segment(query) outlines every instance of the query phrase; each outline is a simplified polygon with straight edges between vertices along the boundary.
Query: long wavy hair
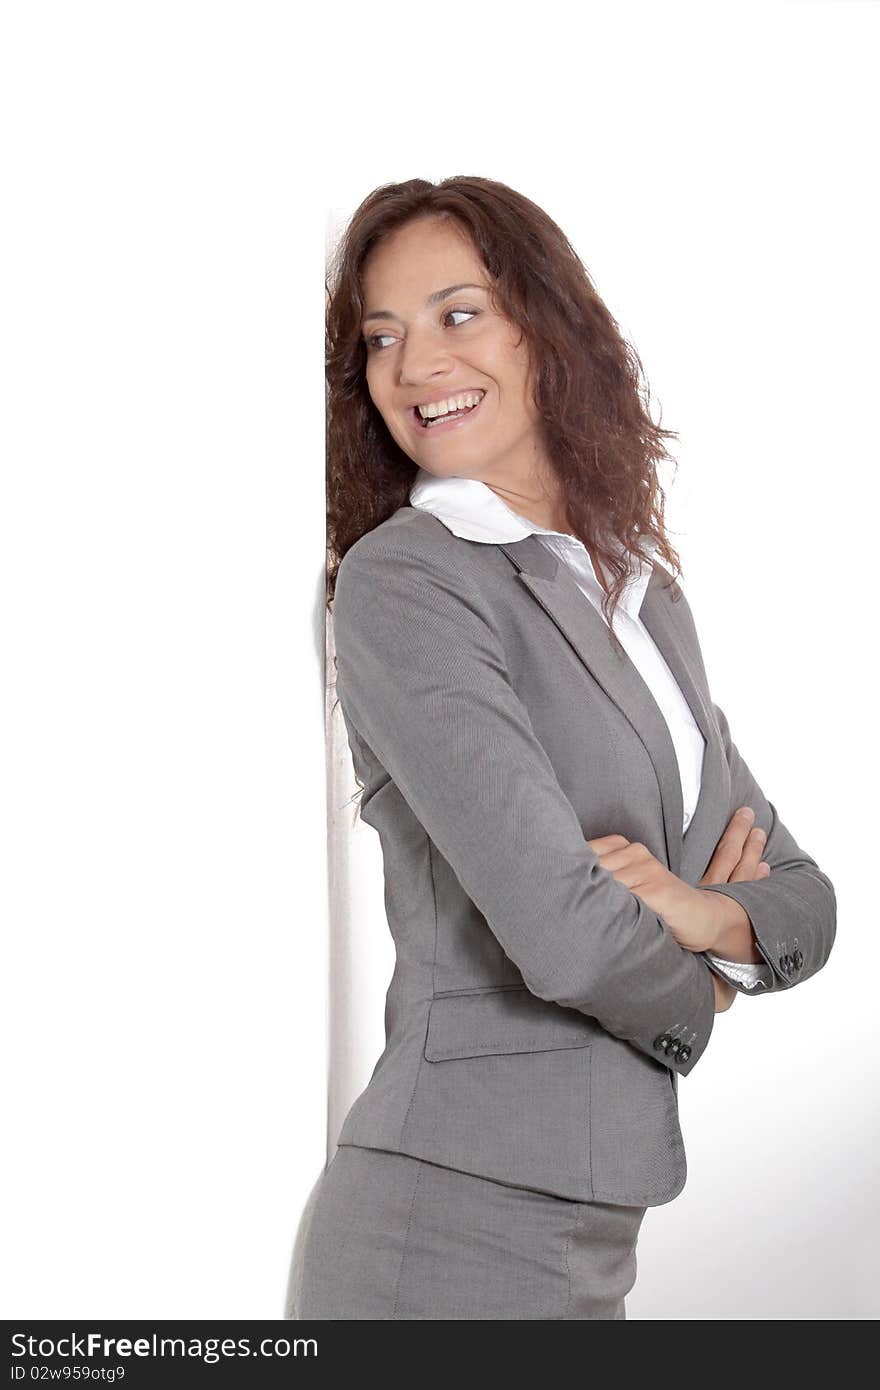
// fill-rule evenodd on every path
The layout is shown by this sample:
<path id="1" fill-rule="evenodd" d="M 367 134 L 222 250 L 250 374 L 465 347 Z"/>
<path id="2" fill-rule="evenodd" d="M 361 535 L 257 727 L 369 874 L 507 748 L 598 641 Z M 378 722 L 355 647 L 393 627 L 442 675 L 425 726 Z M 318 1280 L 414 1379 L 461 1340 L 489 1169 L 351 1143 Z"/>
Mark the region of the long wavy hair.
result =
<path id="1" fill-rule="evenodd" d="M 598 294 L 589 273 L 561 229 L 539 206 L 507 185 L 482 177 L 454 176 L 435 184 L 421 178 L 379 186 L 361 202 L 340 237 L 327 267 L 326 308 L 327 606 L 331 609 L 339 564 L 348 548 L 406 503 L 418 466 L 393 439 L 368 392 L 361 319 L 364 309 L 362 271 L 368 254 L 394 231 L 419 218 L 452 218 L 468 234 L 493 282 L 494 295 L 502 312 L 523 331 L 537 372 L 535 394 L 547 460 L 563 486 L 569 529 L 602 564 L 611 581 L 602 606 L 614 642 L 621 648 L 612 623 L 633 557 L 645 557 L 644 541 L 649 538 L 672 574 L 673 600 L 679 596 L 674 580 L 682 572 L 679 556 L 665 532 L 663 491 L 656 472 L 660 460 L 674 461 L 662 442 L 679 435 L 654 423 L 649 412 L 650 394 L 639 357 Z"/>

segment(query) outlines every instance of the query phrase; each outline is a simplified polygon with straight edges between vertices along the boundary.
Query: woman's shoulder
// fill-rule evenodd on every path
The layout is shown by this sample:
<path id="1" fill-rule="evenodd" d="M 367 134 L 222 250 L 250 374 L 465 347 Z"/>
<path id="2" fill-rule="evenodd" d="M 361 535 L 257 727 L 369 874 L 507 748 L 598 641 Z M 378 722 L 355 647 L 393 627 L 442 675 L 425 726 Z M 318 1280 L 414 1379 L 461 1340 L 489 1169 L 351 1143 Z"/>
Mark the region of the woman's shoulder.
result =
<path id="1" fill-rule="evenodd" d="M 437 565 L 460 570 L 463 562 L 462 549 L 468 545 L 455 535 L 438 518 L 422 509 L 404 504 L 387 519 L 360 537 L 346 552 L 339 565 L 338 579 L 345 573 L 348 577 L 362 569 L 404 560 L 415 563 L 422 561 L 427 568 Z"/>
<path id="2" fill-rule="evenodd" d="M 333 608 L 337 631 L 356 625 L 369 626 L 406 621 L 431 609 L 481 611 L 490 607 L 476 550 L 485 551 L 489 548 L 456 536 L 443 522 L 425 510 L 403 505 L 390 517 L 359 538 L 343 555 L 336 574 Z"/>

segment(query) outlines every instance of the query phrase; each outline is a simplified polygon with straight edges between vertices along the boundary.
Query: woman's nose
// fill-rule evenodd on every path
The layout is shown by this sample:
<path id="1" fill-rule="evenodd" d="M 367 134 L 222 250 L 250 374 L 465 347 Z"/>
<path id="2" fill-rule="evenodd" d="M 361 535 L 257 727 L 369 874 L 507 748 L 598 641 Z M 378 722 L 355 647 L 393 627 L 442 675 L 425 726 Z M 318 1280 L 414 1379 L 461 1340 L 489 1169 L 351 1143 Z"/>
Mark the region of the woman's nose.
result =
<path id="1" fill-rule="evenodd" d="M 401 384 L 412 386 L 427 382 L 438 373 L 448 372 L 452 364 L 452 357 L 446 345 L 431 335 L 410 335 L 403 345 L 399 360 Z"/>

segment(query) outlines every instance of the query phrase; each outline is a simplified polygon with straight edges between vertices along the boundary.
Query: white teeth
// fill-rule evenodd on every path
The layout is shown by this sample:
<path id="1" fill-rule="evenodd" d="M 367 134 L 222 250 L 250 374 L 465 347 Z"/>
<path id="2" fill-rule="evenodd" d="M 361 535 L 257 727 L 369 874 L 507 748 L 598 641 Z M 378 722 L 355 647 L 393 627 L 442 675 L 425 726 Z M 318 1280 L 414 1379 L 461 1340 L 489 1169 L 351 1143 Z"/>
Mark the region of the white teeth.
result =
<path id="1" fill-rule="evenodd" d="M 474 405 L 480 401 L 485 392 L 480 391 L 460 395 L 426 405 L 419 405 L 417 409 L 422 418 L 432 418 Z"/>

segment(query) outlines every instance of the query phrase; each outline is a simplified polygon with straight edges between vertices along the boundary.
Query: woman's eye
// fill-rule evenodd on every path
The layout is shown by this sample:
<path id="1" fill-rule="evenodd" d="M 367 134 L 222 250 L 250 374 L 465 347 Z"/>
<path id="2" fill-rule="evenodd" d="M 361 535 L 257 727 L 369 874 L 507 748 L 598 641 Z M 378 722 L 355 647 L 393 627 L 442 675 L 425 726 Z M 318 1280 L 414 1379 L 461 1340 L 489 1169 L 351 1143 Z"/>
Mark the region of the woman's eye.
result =
<path id="1" fill-rule="evenodd" d="M 444 314 L 444 318 L 456 314 L 463 314 L 471 316 L 474 316 L 479 312 L 475 310 L 461 309 L 450 309 Z"/>
<path id="2" fill-rule="evenodd" d="M 381 339 L 385 338 L 389 338 L 393 335 L 378 334 L 374 334 L 365 338 L 365 343 L 368 349 L 382 351 L 380 344 Z M 443 321 L 454 315 L 463 315 L 471 318 L 476 316 L 480 311 L 476 310 L 460 308 L 462 309 L 450 309 L 445 311 L 443 315 Z M 457 323 L 452 326 L 459 326 Z"/>

